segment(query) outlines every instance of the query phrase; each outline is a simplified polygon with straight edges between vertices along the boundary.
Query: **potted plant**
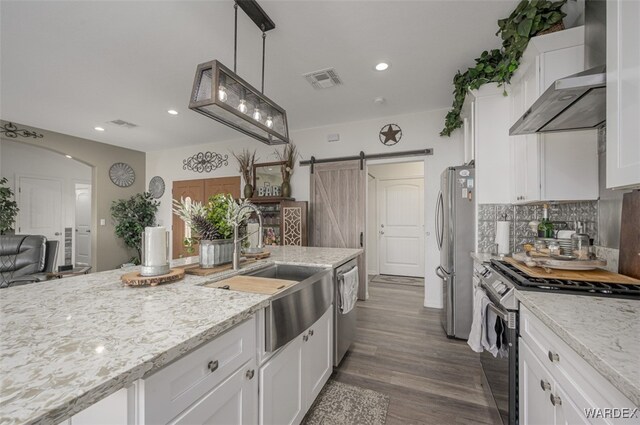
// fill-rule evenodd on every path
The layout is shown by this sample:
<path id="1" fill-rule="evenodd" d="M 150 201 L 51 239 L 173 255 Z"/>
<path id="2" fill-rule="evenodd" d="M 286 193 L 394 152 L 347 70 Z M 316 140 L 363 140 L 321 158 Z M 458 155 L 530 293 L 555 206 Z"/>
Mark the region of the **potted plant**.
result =
<path id="1" fill-rule="evenodd" d="M 250 210 L 246 209 L 239 216 L 240 208 L 249 202 L 245 200 L 242 204 L 238 204 L 229 193 L 211 196 L 206 204 L 198 202 L 189 203 L 182 199 L 180 201 L 174 200 L 173 211 L 179 217 L 189 226 L 196 235 L 190 240 L 186 240 L 188 244 L 193 245 L 194 241 L 199 242 L 200 268 L 212 268 L 219 265 L 231 262 L 233 254 L 233 229 L 234 223 L 243 223 L 250 214 Z"/>
<path id="2" fill-rule="evenodd" d="M 253 184 L 253 172 L 254 166 L 256 159 L 256 150 L 252 153 L 247 149 L 245 149 L 239 154 L 232 153 L 238 162 L 239 167 L 239 171 L 243 177 L 245 182 L 244 191 L 244 198 L 252 198 L 254 189 Z"/>
<path id="3" fill-rule="evenodd" d="M 4 235 L 7 231 L 13 230 L 13 226 L 19 209 L 14 199 L 14 192 L 7 186 L 8 178 L 0 178 L 0 235 Z"/>
<path id="4" fill-rule="evenodd" d="M 281 196 L 286 198 L 291 197 L 291 190 L 290 181 L 298 154 L 297 147 L 292 143 L 288 143 L 281 152 L 277 150 L 275 152 L 276 157 L 282 162 L 281 169 L 282 180 L 281 191 Z"/>
<path id="5" fill-rule="evenodd" d="M 150 193 L 146 192 L 137 194 L 128 199 L 123 199 L 112 201 L 111 210 L 112 219 L 115 224 L 115 234 L 124 240 L 126 246 L 135 250 L 138 255 L 130 260 L 135 264 L 140 264 L 142 248 L 142 237 L 145 227 L 153 227 L 156 223 L 156 214 L 160 203 L 154 199 Z"/>

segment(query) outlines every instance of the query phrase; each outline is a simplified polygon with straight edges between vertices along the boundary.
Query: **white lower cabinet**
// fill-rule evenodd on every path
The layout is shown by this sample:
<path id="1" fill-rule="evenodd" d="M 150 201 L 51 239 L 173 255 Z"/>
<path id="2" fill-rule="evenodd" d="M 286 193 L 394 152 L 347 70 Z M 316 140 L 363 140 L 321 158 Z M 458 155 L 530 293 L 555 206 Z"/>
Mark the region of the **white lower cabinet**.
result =
<path id="1" fill-rule="evenodd" d="M 217 387 L 175 419 L 170 424 L 199 425 L 217 425 L 240 425 L 257 423 L 257 404 L 258 380 L 255 362 L 250 361 L 238 370 Z"/>
<path id="2" fill-rule="evenodd" d="M 630 419 L 609 417 L 587 417 L 587 411 L 593 409 L 601 412 L 607 409 L 617 409 L 631 411 L 637 407 L 553 332 L 521 305 L 520 320 L 519 357 L 519 422 L 523 425 L 625 424 L 634 422 Z"/>
<path id="3" fill-rule="evenodd" d="M 260 368 L 260 404 L 259 424 L 264 425 L 295 425 L 300 423 L 309 408 L 332 373 L 333 330 L 333 308 L 331 306 L 317 322 L 273 356 Z"/>
<path id="4" fill-rule="evenodd" d="M 111 425 L 115 424 L 132 425 L 132 419 L 129 412 L 129 402 L 130 398 L 133 394 L 134 388 L 127 389 L 123 388 L 73 416 L 73 417 L 59 424 L 62 425 Z"/>

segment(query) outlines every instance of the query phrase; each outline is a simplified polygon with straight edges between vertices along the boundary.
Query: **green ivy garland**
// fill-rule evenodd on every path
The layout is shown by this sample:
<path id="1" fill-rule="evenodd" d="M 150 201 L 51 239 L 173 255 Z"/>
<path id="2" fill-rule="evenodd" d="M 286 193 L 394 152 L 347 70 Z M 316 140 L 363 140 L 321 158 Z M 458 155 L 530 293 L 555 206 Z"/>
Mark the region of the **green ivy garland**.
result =
<path id="1" fill-rule="evenodd" d="M 543 32 L 560 23 L 566 15 L 561 9 L 567 0 L 561 0 L 554 2 L 542 0 L 522 0 L 509 17 L 498 21 L 499 30 L 495 35 L 501 35 L 502 40 L 502 48 L 482 52 L 481 56 L 475 59 L 476 65 L 463 73 L 458 71 L 453 80 L 454 87 L 452 108 L 446 115 L 444 128 L 441 132 L 440 136 L 450 136 L 454 130 L 461 127 L 463 122 L 460 116 L 467 91 L 477 89 L 487 83 L 497 83 L 501 85 L 510 82 L 511 78 L 517 69 L 521 58 L 531 38 Z"/>

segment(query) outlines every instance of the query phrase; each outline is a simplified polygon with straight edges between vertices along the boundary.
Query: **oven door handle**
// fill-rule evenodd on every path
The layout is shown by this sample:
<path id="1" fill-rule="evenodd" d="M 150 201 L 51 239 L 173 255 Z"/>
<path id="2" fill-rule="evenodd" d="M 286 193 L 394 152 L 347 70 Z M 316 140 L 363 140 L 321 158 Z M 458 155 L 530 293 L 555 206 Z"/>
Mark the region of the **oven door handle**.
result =
<path id="1" fill-rule="evenodd" d="M 508 318 L 508 313 L 503 311 L 497 307 L 493 304 L 488 304 L 487 307 L 491 310 L 499 317 L 506 322 L 508 322 L 509 316 Z"/>

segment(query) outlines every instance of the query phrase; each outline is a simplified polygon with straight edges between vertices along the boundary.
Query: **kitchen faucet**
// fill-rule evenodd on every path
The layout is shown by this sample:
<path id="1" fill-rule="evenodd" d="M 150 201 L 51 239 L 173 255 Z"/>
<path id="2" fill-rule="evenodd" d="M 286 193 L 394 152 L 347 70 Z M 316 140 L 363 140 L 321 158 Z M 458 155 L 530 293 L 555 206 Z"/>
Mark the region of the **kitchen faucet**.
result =
<path id="1" fill-rule="evenodd" d="M 263 219 L 260 210 L 253 204 L 248 203 L 243 205 L 238 209 L 233 221 L 233 226 L 234 230 L 233 237 L 233 243 L 234 247 L 233 254 L 233 270 L 236 271 L 240 269 L 240 254 L 241 248 L 240 243 L 251 235 L 248 234 L 241 238 L 239 237 L 238 230 L 242 220 L 240 219 L 242 210 L 246 208 L 252 209 L 257 215 L 259 222 L 259 231 L 258 229 L 259 237 L 258 248 L 262 250 L 263 246 L 262 236 L 263 234 Z"/>

